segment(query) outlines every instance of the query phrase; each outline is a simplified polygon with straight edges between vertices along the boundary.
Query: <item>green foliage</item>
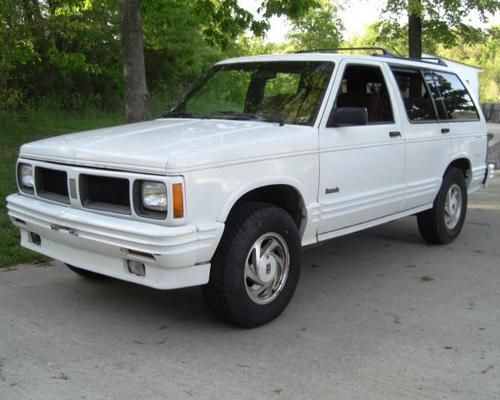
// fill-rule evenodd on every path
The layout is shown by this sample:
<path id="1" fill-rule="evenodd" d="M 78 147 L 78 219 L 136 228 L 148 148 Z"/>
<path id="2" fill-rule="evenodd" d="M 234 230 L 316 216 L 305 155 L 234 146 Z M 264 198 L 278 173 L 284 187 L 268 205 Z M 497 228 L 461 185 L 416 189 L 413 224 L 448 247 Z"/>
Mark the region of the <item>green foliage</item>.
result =
<path id="1" fill-rule="evenodd" d="M 318 6 L 311 9 L 302 16 L 295 19 L 292 24 L 292 30 L 288 37 L 292 44 L 296 49 L 303 50 L 307 50 L 327 48 L 338 48 L 342 38 L 343 23 L 338 16 L 339 7 L 330 0 L 321 0 Z"/>
<path id="2" fill-rule="evenodd" d="M 84 106 L 88 98 L 108 107 L 117 102 L 115 98 L 102 98 L 103 93 L 109 94 L 114 93 L 121 89 L 120 46 L 113 38 L 117 36 L 116 22 L 117 14 L 113 9 L 113 1 L 68 0 L 63 2 L 51 2 L 4 0 L 0 9 L 0 35 L 2 39 L 0 49 L 0 108 L 15 108 L 49 95 L 57 95 L 61 105 L 69 108 Z"/>
<path id="3" fill-rule="evenodd" d="M 252 71 L 231 70 L 226 71 L 220 71 L 213 76 L 207 81 L 205 85 L 186 105 L 186 112 L 203 113 L 211 113 L 220 111 L 229 112 L 244 112 L 243 108 L 247 94 L 248 88 L 252 75 Z"/>
<path id="4" fill-rule="evenodd" d="M 172 106 L 190 84 L 205 70 L 215 62 L 224 57 L 223 52 L 217 47 L 211 47 L 207 42 L 203 32 L 203 19 L 196 13 L 193 2 L 186 3 L 182 0 L 143 0 L 142 5 L 142 16 L 145 45 L 145 58 L 148 86 L 151 90 L 153 98 L 160 99 L 164 102 L 164 111 Z"/>
<path id="5" fill-rule="evenodd" d="M 236 0 L 221 0 L 217 1 L 207 0 L 196 0 L 193 2 L 196 14 L 200 16 L 204 23 L 202 29 L 203 34 L 209 43 L 213 45 L 220 45 L 223 47 L 227 47 L 231 40 L 235 38 L 249 28 L 252 28 L 257 34 L 262 35 L 264 31 L 268 28 L 267 22 L 263 21 L 259 22 L 255 21 L 251 13 L 239 6 Z"/>
<path id="6" fill-rule="evenodd" d="M 422 41 L 424 52 L 433 52 L 440 46 L 450 48 L 460 43 L 476 43 L 481 40 L 484 34 L 484 30 L 473 26 L 465 22 L 470 13 L 475 11 L 483 23 L 489 16 L 500 10 L 500 2 L 496 0 L 469 0 L 465 1 L 455 0 L 388 0 L 383 12 L 384 20 L 377 24 L 378 40 L 386 42 L 397 41 L 404 39 L 407 44 L 407 24 L 401 22 L 401 16 L 406 16 L 410 12 L 421 17 L 423 33 Z"/>
<path id="7" fill-rule="evenodd" d="M 310 10 L 320 7 L 322 0 L 262 0 L 260 9 L 263 11 L 263 15 L 268 18 L 274 15 L 281 16 L 288 16 L 292 20 L 298 19 L 305 14 Z"/>
<path id="8" fill-rule="evenodd" d="M 458 42 L 457 46 L 449 49 L 442 47 L 438 49 L 438 53 L 445 57 L 480 67 L 482 71 L 480 74 L 480 101 L 489 103 L 500 102 L 500 26 L 490 28 L 486 33 L 484 40 L 474 44 L 462 43 Z"/>
<path id="9" fill-rule="evenodd" d="M 9 220 L 6 211 L 6 195 L 16 192 L 15 171 L 15 165 L 19 146 L 24 143 L 54 135 L 123 123 L 122 111 L 111 113 L 93 109 L 88 109 L 83 112 L 68 112 L 55 109 L 48 101 L 45 105 L 38 105 L 37 109 L 26 108 L 22 112 L 0 111 L 0 166 L 0 238 L 0 267 L 39 260 L 41 256 L 19 247 L 19 231 Z"/>
<path id="10" fill-rule="evenodd" d="M 0 9 L 0 109 L 18 109 L 51 98 L 60 107 L 68 109 L 83 109 L 93 106 L 111 110 L 122 102 L 123 85 L 118 0 L 1 0 Z M 258 17 L 239 6 L 237 0 L 141 0 L 141 10 L 145 43 L 145 57 L 148 86 L 155 97 L 170 99 L 176 96 L 210 65 L 229 54 L 241 54 L 244 50 L 239 47 L 238 38 L 248 31 L 261 38 L 268 27 L 268 18 L 274 15 L 286 15 L 293 19 L 298 18 L 317 4 L 317 0 L 261 0 Z"/>
<path id="11" fill-rule="evenodd" d="M 348 41 L 345 42 L 346 47 L 381 47 L 386 48 L 400 54 L 405 54 L 408 46 L 407 41 L 407 35 L 406 28 L 401 27 L 397 29 L 394 27 L 389 27 L 387 23 L 383 21 L 380 21 L 366 27 L 365 32 L 359 35 L 351 37 Z"/>
<path id="12" fill-rule="evenodd" d="M 270 54 L 274 54 L 291 52 L 296 49 L 289 43 L 277 43 L 265 42 L 262 38 L 245 35 L 238 38 L 231 46 L 227 48 L 225 52 L 227 56 L 234 56 L 232 57 L 247 55 Z"/>
<path id="13" fill-rule="evenodd" d="M 296 73 L 278 73 L 275 78 L 269 79 L 266 85 L 264 94 L 264 98 L 269 98 L 291 96 L 295 95 L 297 92 L 299 87 L 299 83 L 301 75 Z"/>
<path id="14" fill-rule="evenodd" d="M 210 44 L 215 45 L 219 45 L 225 48 L 229 46 L 231 42 L 246 31 L 249 30 L 258 37 L 262 37 L 269 26 L 268 19 L 273 16 L 286 16 L 293 20 L 300 18 L 311 9 L 318 7 L 320 0 L 262 0 L 258 11 L 260 18 L 256 19 L 251 13 L 240 6 L 237 0 L 194 0 L 192 3 L 196 14 L 200 17 L 203 22 L 203 27 L 202 32 Z"/>

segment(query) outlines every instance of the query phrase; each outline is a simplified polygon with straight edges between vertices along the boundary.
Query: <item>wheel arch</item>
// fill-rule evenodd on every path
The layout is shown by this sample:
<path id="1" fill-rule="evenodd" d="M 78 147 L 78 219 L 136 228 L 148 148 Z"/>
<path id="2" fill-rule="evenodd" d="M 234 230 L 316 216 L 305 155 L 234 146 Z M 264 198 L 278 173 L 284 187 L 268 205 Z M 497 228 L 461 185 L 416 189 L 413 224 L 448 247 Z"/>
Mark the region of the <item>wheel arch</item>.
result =
<path id="1" fill-rule="evenodd" d="M 225 222 L 237 207 L 244 202 L 253 201 L 259 201 L 272 204 L 282 208 L 289 213 L 298 226 L 299 232 L 302 238 L 307 222 L 307 209 L 305 201 L 305 193 L 302 187 L 298 181 L 292 178 L 275 178 L 271 179 L 267 178 L 249 182 L 237 189 L 228 199 L 219 213 L 217 220 L 221 222 Z"/>
<path id="2" fill-rule="evenodd" d="M 447 171 L 452 168 L 456 168 L 460 170 L 463 174 L 466 182 L 466 185 L 468 188 L 472 180 L 472 164 L 470 160 L 466 155 L 462 154 L 463 155 L 459 155 L 448 161 L 447 165 L 442 175 L 444 177 Z"/>

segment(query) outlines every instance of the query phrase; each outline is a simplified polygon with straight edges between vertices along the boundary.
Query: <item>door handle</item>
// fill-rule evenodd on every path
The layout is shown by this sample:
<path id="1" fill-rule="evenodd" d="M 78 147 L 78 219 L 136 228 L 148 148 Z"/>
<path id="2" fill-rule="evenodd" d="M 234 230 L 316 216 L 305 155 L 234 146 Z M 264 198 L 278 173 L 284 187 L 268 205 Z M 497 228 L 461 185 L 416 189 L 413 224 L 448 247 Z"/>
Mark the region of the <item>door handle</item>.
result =
<path id="1" fill-rule="evenodd" d="M 389 136 L 392 138 L 401 137 L 401 135 L 402 137 L 401 132 L 397 131 L 391 131 L 393 132 L 389 132 Z"/>
<path id="2" fill-rule="evenodd" d="M 75 230 L 71 228 L 64 226 L 56 224 L 51 224 L 50 226 L 52 230 L 59 232 L 66 232 L 74 236 L 78 236 L 78 232 Z"/>
<path id="3" fill-rule="evenodd" d="M 448 128 L 442 128 L 441 131 L 442 134 L 446 134 L 450 132 L 450 129 Z"/>

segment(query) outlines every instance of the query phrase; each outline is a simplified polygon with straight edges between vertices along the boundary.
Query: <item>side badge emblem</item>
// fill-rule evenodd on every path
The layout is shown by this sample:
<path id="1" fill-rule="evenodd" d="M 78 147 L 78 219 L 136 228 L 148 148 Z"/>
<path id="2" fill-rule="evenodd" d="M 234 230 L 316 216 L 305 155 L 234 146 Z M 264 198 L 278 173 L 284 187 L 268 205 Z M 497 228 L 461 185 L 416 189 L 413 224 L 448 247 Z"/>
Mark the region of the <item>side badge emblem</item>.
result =
<path id="1" fill-rule="evenodd" d="M 340 191 L 339 187 L 334 187 L 336 188 L 326 188 L 325 193 L 326 194 L 332 194 L 340 192 Z"/>

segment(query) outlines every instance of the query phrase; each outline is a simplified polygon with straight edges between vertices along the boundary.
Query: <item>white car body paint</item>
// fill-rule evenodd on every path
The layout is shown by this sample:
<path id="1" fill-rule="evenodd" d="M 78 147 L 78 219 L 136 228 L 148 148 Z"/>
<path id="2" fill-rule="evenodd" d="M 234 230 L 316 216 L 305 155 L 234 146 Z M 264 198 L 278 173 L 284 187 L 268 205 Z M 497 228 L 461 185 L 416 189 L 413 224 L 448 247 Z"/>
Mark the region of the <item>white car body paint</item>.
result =
<path id="1" fill-rule="evenodd" d="M 408 120 L 396 82 L 388 64 L 423 67 L 440 71 L 449 71 L 446 67 L 393 58 L 318 53 L 256 56 L 225 60 L 220 64 L 265 61 L 332 61 L 336 66 L 313 127 L 252 121 L 181 119 L 163 119 L 54 137 L 21 146 L 19 161 L 42 167 L 62 170 L 77 182 L 81 173 L 127 179 L 132 187 L 135 180 L 144 179 L 165 182 L 169 191 L 174 183 L 182 183 L 184 190 L 184 218 L 176 220 L 169 214 L 165 220 L 153 220 L 139 215 L 132 205 L 130 216 L 85 208 L 78 194 L 66 205 L 20 192 L 8 197 L 8 211 L 12 221 L 21 229 L 21 244 L 25 247 L 81 268 L 151 287 L 166 289 L 205 284 L 209 280 L 210 262 L 219 242 L 232 207 L 247 192 L 270 185 L 286 185 L 294 188 L 301 198 L 304 216 L 301 233 L 304 246 L 400 218 L 430 208 L 437 193 L 445 170 L 455 159 L 466 158 L 472 167 L 467 186 L 470 192 L 479 189 L 484 182 L 486 173 L 486 123 L 476 102 L 481 118 L 473 122 L 412 124 Z M 350 63 L 380 66 L 387 83 L 394 115 L 394 123 L 341 128 L 327 128 L 326 123 L 342 78 L 342 70 Z M 146 276 L 137 276 L 127 270 L 127 260 L 138 260 L 146 265 Z M 41 235 L 42 245 L 33 244 L 31 232 Z M 391 131 L 401 131 L 401 137 L 389 137 Z M 447 136 L 440 133 L 443 127 L 451 129 Z M 142 257 L 140 253 L 153 254 L 154 258 Z M 336 193 L 326 193 L 330 188 L 339 188 Z M 169 196 L 169 211 L 173 202 Z"/>

